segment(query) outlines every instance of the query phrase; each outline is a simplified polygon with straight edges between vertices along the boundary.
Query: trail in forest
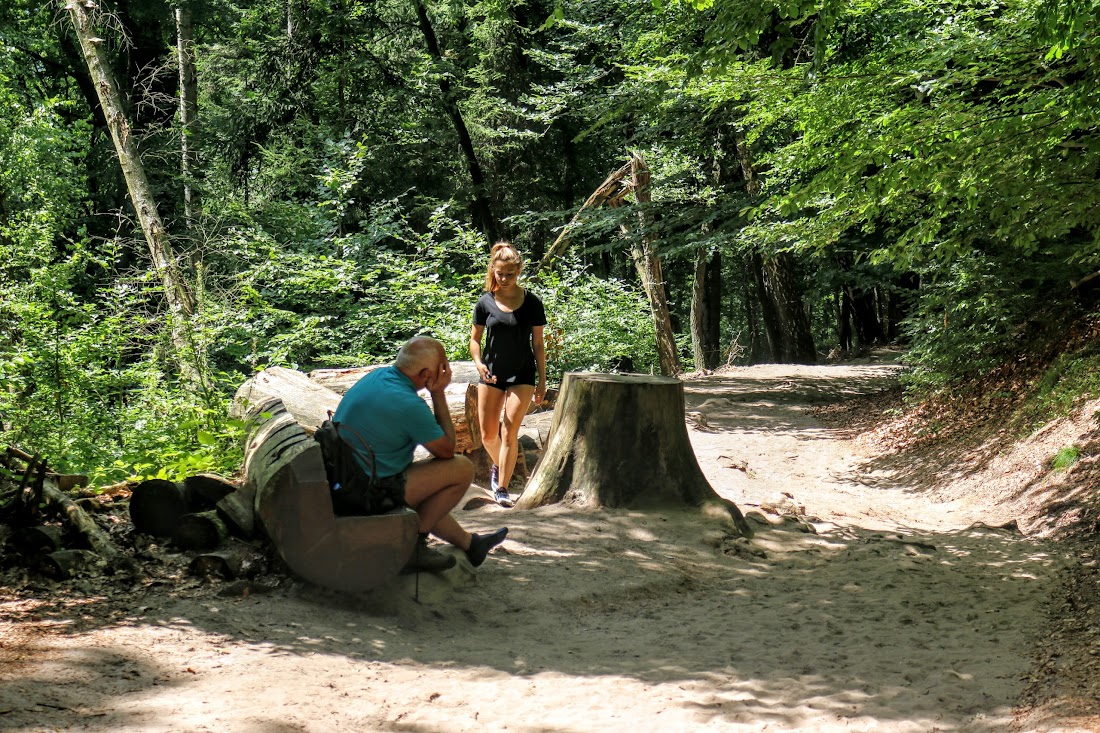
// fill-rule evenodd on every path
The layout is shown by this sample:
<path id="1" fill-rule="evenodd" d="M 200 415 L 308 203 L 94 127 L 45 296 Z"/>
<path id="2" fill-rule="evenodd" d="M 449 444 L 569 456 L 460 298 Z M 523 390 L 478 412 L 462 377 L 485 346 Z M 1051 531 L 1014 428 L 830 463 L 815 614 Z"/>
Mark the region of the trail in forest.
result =
<path id="1" fill-rule="evenodd" d="M 881 389 L 894 377 L 893 365 L 870 363 L 815 367 L 754 367 L 689 379 L 685 386 L 691 439 L 703 471 L 718 492 L 739 504 L 758 526 L 751 542 L 696 512 L 578 511 L 556 506 L 520 513 L 493 506 L 461 513 L 461 521 L 475 531 L 508 524 L 509 540 L 476 573 L 462 565 L 440 576 L 404 576 L 380 591 L 360 597 L 337 596 L 294 583 L 268 595 L 223 594 L 226 588 L 177 589 L 154 586 L 83 600 L 54 593 L 48 602 L 9 601 L 3 606 L 26 652 L 19 674 L 0 673 L 0 731 L 77 730 L 102 731 L 485 731 L 781 731 L 990 732 L 1011 730 L 1014 705 L 1030 671 L 1030 652 L 1064 559 L 1054 547 L 998 526 L 1009 509 L 953 499 L 945 504 L 912 471 L 815 418 L 812 407 Z"/>

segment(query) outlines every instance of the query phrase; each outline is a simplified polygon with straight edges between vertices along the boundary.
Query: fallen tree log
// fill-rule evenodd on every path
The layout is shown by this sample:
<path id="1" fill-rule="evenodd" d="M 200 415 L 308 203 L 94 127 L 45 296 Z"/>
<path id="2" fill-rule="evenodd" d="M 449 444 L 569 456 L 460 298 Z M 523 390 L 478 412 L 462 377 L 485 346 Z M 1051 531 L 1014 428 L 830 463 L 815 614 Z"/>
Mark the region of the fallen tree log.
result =
<path id="1" fill-rule="evenodd" d="M 456 453 L 468 454 L 482 447 L 476 413 L 476 386 L 480 376 L 471 361 L 451 361 L 452 379 L 445 393 L 456 435 Z M 387 365 L 372 365 L 374 366 L 340 369 L 322 369 L 311 371 L 308 377 L 311 381 L 331 389 L 342 396 L 361 378 L 372 371 Z M 430 406 L 432 399 L 425 391 L 422 396 Z M 426 450 L 417 455 L 418 460 L 428 457 Z"/>
<path id="2" fill-rule="evenodd" d="M 684 505 L 716 509 L 727 516 L 744 536 L 753 533 L 736 505 L 718 496 L 701 471 L 687 434 L 682 382 L 675 378 L 643 375 L 572 372 L 564 376 L 547 446 L 533 476 L 516 503 L 516 509 L 528 509 L 559 502 L 590 508 L 607 507 L 642 509 Z"/>
<path id="3" fill-rule="evenodd" d="M 227 580 L 234 580 L 240 577 L 244 564 L 244 560 L 240 553 L 232 549 L 225 549 L 196 555 L 189 564 L 188 569 L 189 574 L 201 577 L 220 577 Z"/>
<path id="4" fill-rule="evenodd" d="M 288 567 L 297 575 L 320 586 L 348 592 L 362 592 L 375 587 L 396 576 L 411 556 L 417 540 L 418 515 L 408 508 L 377 516 L 336 517 L 333 511 L 328 483 L 318 443 L 308 435 L 289 410 L 276 400 L 258 405 L 262 412 L 241 414 L 253 427 L 246 449 L 245 470 L 248 485 L 255 493 L 256 514 L 264 531 Z"/>
<path id="5" fill-rule="evenodd" d="M 312 434 L 339 404 L 340 394 L 311 380 L 303 373 L 296 370 L 279 367 L 270 367 L 259 372 L 241 385 L 236 392 L 230 410 L 230 416 L 239 419 L 254 418 L 266 412 L 265 405 L 270 405 L 277 401 L 282 404 L 282 409 L 290 414 L 308 434 Z"/>
<path id="6" fill-rule="evenodd" d="M 180 517 L 171 535 L 173 544 L 183 550 L 195 550 L 204 551 L 216 549 L 229 535 L 228 528 L 215 509 L 202 512 L 185 514 Z"/>
<path id="7" fill-rule="evenodd" d="M 97 564 L 103 560 L 98 554 L 90 550 L 80 549 L 62 549 L 41 556 L 37 562 L 43 573 L 57 580 L 67 580 L 83 573 L 93 572 Z"/>
<path id="8" fill-rule="evenodd" d="M 201 473 L 188 476 L 182 482 L 185 495 L 195 510 L 202 511 L 216 507 L 217 503 L 237 489 L 233 481 L 225 477 L 211 473 Z"/>
<path id="9" fill-rule="evenodd" d="M 216 508 L 222 518 L 226 523 L 232 533 L 244 539 L 249 539 L 255 536 L 256 530 L 256 520 L 254 502 L 256 497 L 252 491 L 242 488 L 226 496 L 217 503 Z"/>
<path id="10" fill-rule="evenodd" d="M 191 511 L 191 504 L 184 485 L 163 479 L 147 479 L 134 487 L 129 502 L 129 513 L 136 532 L 157 537 L 166 538 L 171 536 L 180 518 Z"/>
<path id="11" fill-rule="evenodd" d="M 43 484 L 43 497 L 50 504 L 56 507 L 65 520 L 85 539 L 88 545 L 106 564 L 110 570 L 133 570 L 132 562 L 123 556 L 111 540 L 92 518 L 76 505 L 72 499 L 58 489 L 54 481 L 48 478 Z"/>

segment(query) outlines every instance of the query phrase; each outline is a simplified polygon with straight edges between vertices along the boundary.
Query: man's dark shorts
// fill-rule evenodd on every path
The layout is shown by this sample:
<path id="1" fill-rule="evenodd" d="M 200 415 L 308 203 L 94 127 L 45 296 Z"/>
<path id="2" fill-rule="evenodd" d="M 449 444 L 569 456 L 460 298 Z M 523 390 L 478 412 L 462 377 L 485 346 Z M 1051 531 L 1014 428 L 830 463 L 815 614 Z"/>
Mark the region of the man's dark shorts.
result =
<path id="1" fill-rule="evenodd" d="M 361 487 L 345 487 L 331 492 L 334 512 L 337 516 L 358 516 L 383 514 L 405 506 L 405 492 L 407 480 L 407 472 L 403 471 L 398 474 L 376 479 L 366 491 Z"/>

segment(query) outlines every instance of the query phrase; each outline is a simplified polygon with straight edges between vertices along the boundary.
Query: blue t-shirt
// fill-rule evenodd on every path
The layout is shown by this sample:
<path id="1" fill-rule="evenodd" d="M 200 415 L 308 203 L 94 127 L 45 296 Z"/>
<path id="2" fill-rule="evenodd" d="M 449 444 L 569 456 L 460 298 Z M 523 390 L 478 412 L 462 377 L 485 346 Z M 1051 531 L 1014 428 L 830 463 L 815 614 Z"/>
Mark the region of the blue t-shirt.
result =
<path id="1" fill-rule="evenodd" d="M 368 443 L 374 452 L 378 477 L 388 477 L 402 472 L 411 464 L 416 446 L 429 443 L 443 436 L 445 432 L 437 423 L 432 409 L 418 394 L 411 380 L 393 365 L 370 371 L 349 389 L 342 399 L 333 417 L 334 421 L 351 428 L 353 432 L 344 435 L 349 442 L 354 441 L 357 432 Z M 369 473 L 369 466 L 363 468 Z"/>

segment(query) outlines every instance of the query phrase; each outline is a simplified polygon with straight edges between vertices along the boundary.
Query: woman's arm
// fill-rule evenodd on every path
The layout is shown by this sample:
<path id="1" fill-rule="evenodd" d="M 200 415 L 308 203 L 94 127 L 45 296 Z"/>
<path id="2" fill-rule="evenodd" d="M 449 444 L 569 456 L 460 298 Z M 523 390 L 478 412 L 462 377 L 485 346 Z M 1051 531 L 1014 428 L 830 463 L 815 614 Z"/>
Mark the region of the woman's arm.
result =
<path id="1" fill-rule="evenodd" d="M 538 381 L 534 395 L 534 402 L 536 405 L 541 404 L 546 392 L 547 387 L 546 372 L 546 360 L 544 338 L 543 333 L 544 327 L 540 326 L 532 327 L 532 344 L 538 370 Z"/>
<path id="2" fill-rule="evenodd" d="M 483 363 L 482 358 L 481 342 L 485 326 L 477 324 L 472 326 L 469 348 L 470 354 L 481 379 L 487 383 L 495 382 L 495 378 L 490 373 L 487 366 Z"/>

